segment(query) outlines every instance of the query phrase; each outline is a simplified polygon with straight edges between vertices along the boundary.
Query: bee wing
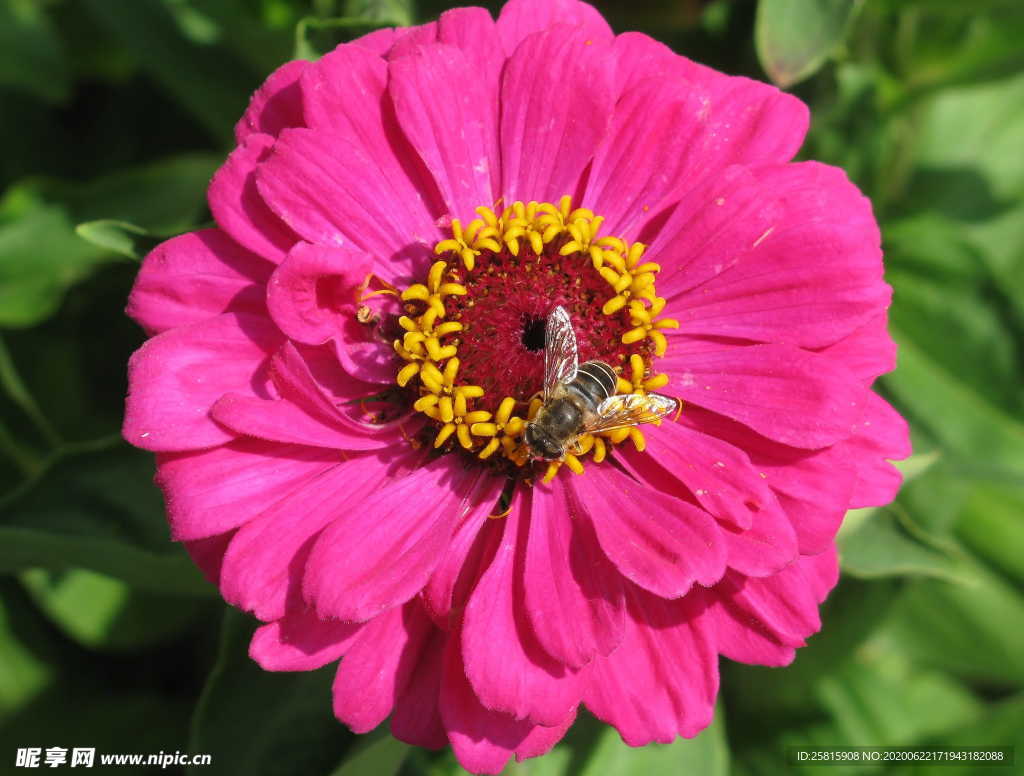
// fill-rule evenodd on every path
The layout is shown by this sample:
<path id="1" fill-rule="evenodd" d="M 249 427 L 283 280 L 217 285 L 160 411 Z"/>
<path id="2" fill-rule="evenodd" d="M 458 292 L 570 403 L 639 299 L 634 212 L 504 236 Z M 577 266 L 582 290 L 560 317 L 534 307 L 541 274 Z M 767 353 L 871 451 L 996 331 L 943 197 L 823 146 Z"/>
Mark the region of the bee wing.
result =
<path id="1" fill-rule="evenodd" d="M 678 410 L 679 403 L 677 399 L 653 393 L 645 394 L 633 394 L 620 394 L 609 397 L 599 405 L 595 414 L 584 425 L 584 431 L 593 433 L 653 422 Z"/>
<path id="2" fill-rule="evenodd" d="M 569 315 L 563 307 L 557 306 L 547 317 L 545 332 L 545 364 L 543 388 L 543 397 L 546 402 L 559 382 L 569 383 L 575 378 L 578 368 L 578 355 L 575 335 Z"/>

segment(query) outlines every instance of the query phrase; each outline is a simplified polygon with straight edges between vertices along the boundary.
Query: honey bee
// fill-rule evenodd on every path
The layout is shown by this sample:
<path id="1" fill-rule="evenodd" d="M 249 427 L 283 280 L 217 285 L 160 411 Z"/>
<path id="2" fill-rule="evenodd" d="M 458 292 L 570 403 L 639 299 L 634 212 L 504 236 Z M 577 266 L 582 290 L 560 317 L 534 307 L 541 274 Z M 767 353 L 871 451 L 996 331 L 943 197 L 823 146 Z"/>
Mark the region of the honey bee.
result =
<path id="1" fill-rule="evenodd" d="M 543 389 L 543 403 L 534 420 L 525 425 L 524 441 L 532 457 L 545 460 L 563 460 L 567 452 L 578 450 L 577 441 L 581 435 L 653 422 L 676 411 L 679 406 L 678 400 L 657 394 L 615 394 L 617 377 L 611 366 L 596 359 L 579 364 L 576 340 L 570 317 L 564 308 L 558 306 L 547 317 L 545 335 L 545 363 Z"/>

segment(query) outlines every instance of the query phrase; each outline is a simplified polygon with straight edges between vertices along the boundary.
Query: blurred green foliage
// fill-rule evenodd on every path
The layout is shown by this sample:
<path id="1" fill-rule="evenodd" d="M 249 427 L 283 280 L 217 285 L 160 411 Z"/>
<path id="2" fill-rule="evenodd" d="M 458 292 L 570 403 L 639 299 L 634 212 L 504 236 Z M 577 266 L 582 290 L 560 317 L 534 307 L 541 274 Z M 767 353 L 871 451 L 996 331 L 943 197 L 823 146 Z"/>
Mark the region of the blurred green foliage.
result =
<path id="1" fill-rule="evenodd" d="M 127 357 L 144 337 L 121 313 L 138 260 L 158 239 L 207 223 L 205 184 L 230 148 L 232 128 L 253 90 L 281 61 L 315 57 L 342 41 L 375 28 L 430 18 L 447 6 L 434 0 L 413 6 L 402 0 L 0 0 L 0 402 L 0 761 L 10 763 L 15 747 L 87 745 L 107 751 L 190 750 L 215 753 L 207 774 L 449 774 L 457 771 L 452 755 L 410 750 L 380 732 L 358 740 L 330 717 L 329 674 L 267 675 L 247 660 L 245 645 L 253 623 L 221 605 L 180 547 L 169 541 L 149 455 L 129 448 L 118 438 Z M 845 577 L 824 608 L 824 629 L 786 670 L 723 664 L 722 706 L 712 727 L 693 741 L 629 751 L 611 731 L 585 718 L 549 756 L 509 768 L 529 774 L 778 773 L 785 771 L 785 747 L 795 745 L 1016 746 L 1024 757 L 1024 115 L 1024 10 L 1018 0 L 811 0 L 606 2 L 597 3 L 617 30 L 644 30 L 685 54 L 727 72 L 774 79 L 812 105 L 813 125 L 802 155 L 842 166 L 872 199 L 883 230 L 888 277 L 896 292 L 890 320 L 900 345 L 899 368 L 879 386 L 912 422 L 916 454 L 905 466 L 909 481 L 894 506 L 851 514 L 839 538 Z M 888 767 L 892 773 L 972 773 L 971 767 Z M 846 767 L 834 773 L 882 772 Z"/>

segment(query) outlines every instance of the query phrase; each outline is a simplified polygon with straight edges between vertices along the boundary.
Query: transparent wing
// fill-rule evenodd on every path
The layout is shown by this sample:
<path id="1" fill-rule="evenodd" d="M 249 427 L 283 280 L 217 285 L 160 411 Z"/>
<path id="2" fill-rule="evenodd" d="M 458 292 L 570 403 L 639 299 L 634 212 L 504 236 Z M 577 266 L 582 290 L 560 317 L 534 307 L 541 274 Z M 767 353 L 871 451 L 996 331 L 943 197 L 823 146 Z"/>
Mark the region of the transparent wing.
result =
<path id="1" fill-rule="evenodd" d="M 543 388 L 543 398 L 546 403 L 556 385 L 560 382 L 570 382 L 575 378 L 578 367 L 578 359 L 576 339 L 570 318 L 565 309 L 559 306 L 550 313 L 546 322 L 545 335 L 545 364 Z"/>
<path id="2" fill-rule="evenodd" d="M 593 433 L 653 422 L 678 410 L 679 400 L 658 394 L 633 394 L 614 395 L 603 401 L 599 406 L 594 416 L 585 423 L 583 431 Z"/>

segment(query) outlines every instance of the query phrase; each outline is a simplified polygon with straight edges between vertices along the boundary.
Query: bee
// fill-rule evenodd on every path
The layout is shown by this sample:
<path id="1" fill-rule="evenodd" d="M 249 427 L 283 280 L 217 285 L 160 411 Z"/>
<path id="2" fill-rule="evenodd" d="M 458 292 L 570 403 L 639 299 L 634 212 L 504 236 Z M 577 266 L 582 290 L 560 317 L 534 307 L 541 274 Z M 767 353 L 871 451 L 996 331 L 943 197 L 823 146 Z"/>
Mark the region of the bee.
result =
<path id="1" fill-rule="evenodd" d="M 615 394 L 617 377 L 612 367 L 602 361 L 591 360 L 579 365 L 576 339 L 569 314 L 559 305 L 549 315 L 546 322 L 543 403 L 534 420 L 525 425 L 524 441 L 532 457 L 545 460 L 563 460 L 567 452 L 578 450 L 577 443 L 581 435 L 653 422 L 676 411 L 679 406 L 679 400 L 657 394 Z"/>

